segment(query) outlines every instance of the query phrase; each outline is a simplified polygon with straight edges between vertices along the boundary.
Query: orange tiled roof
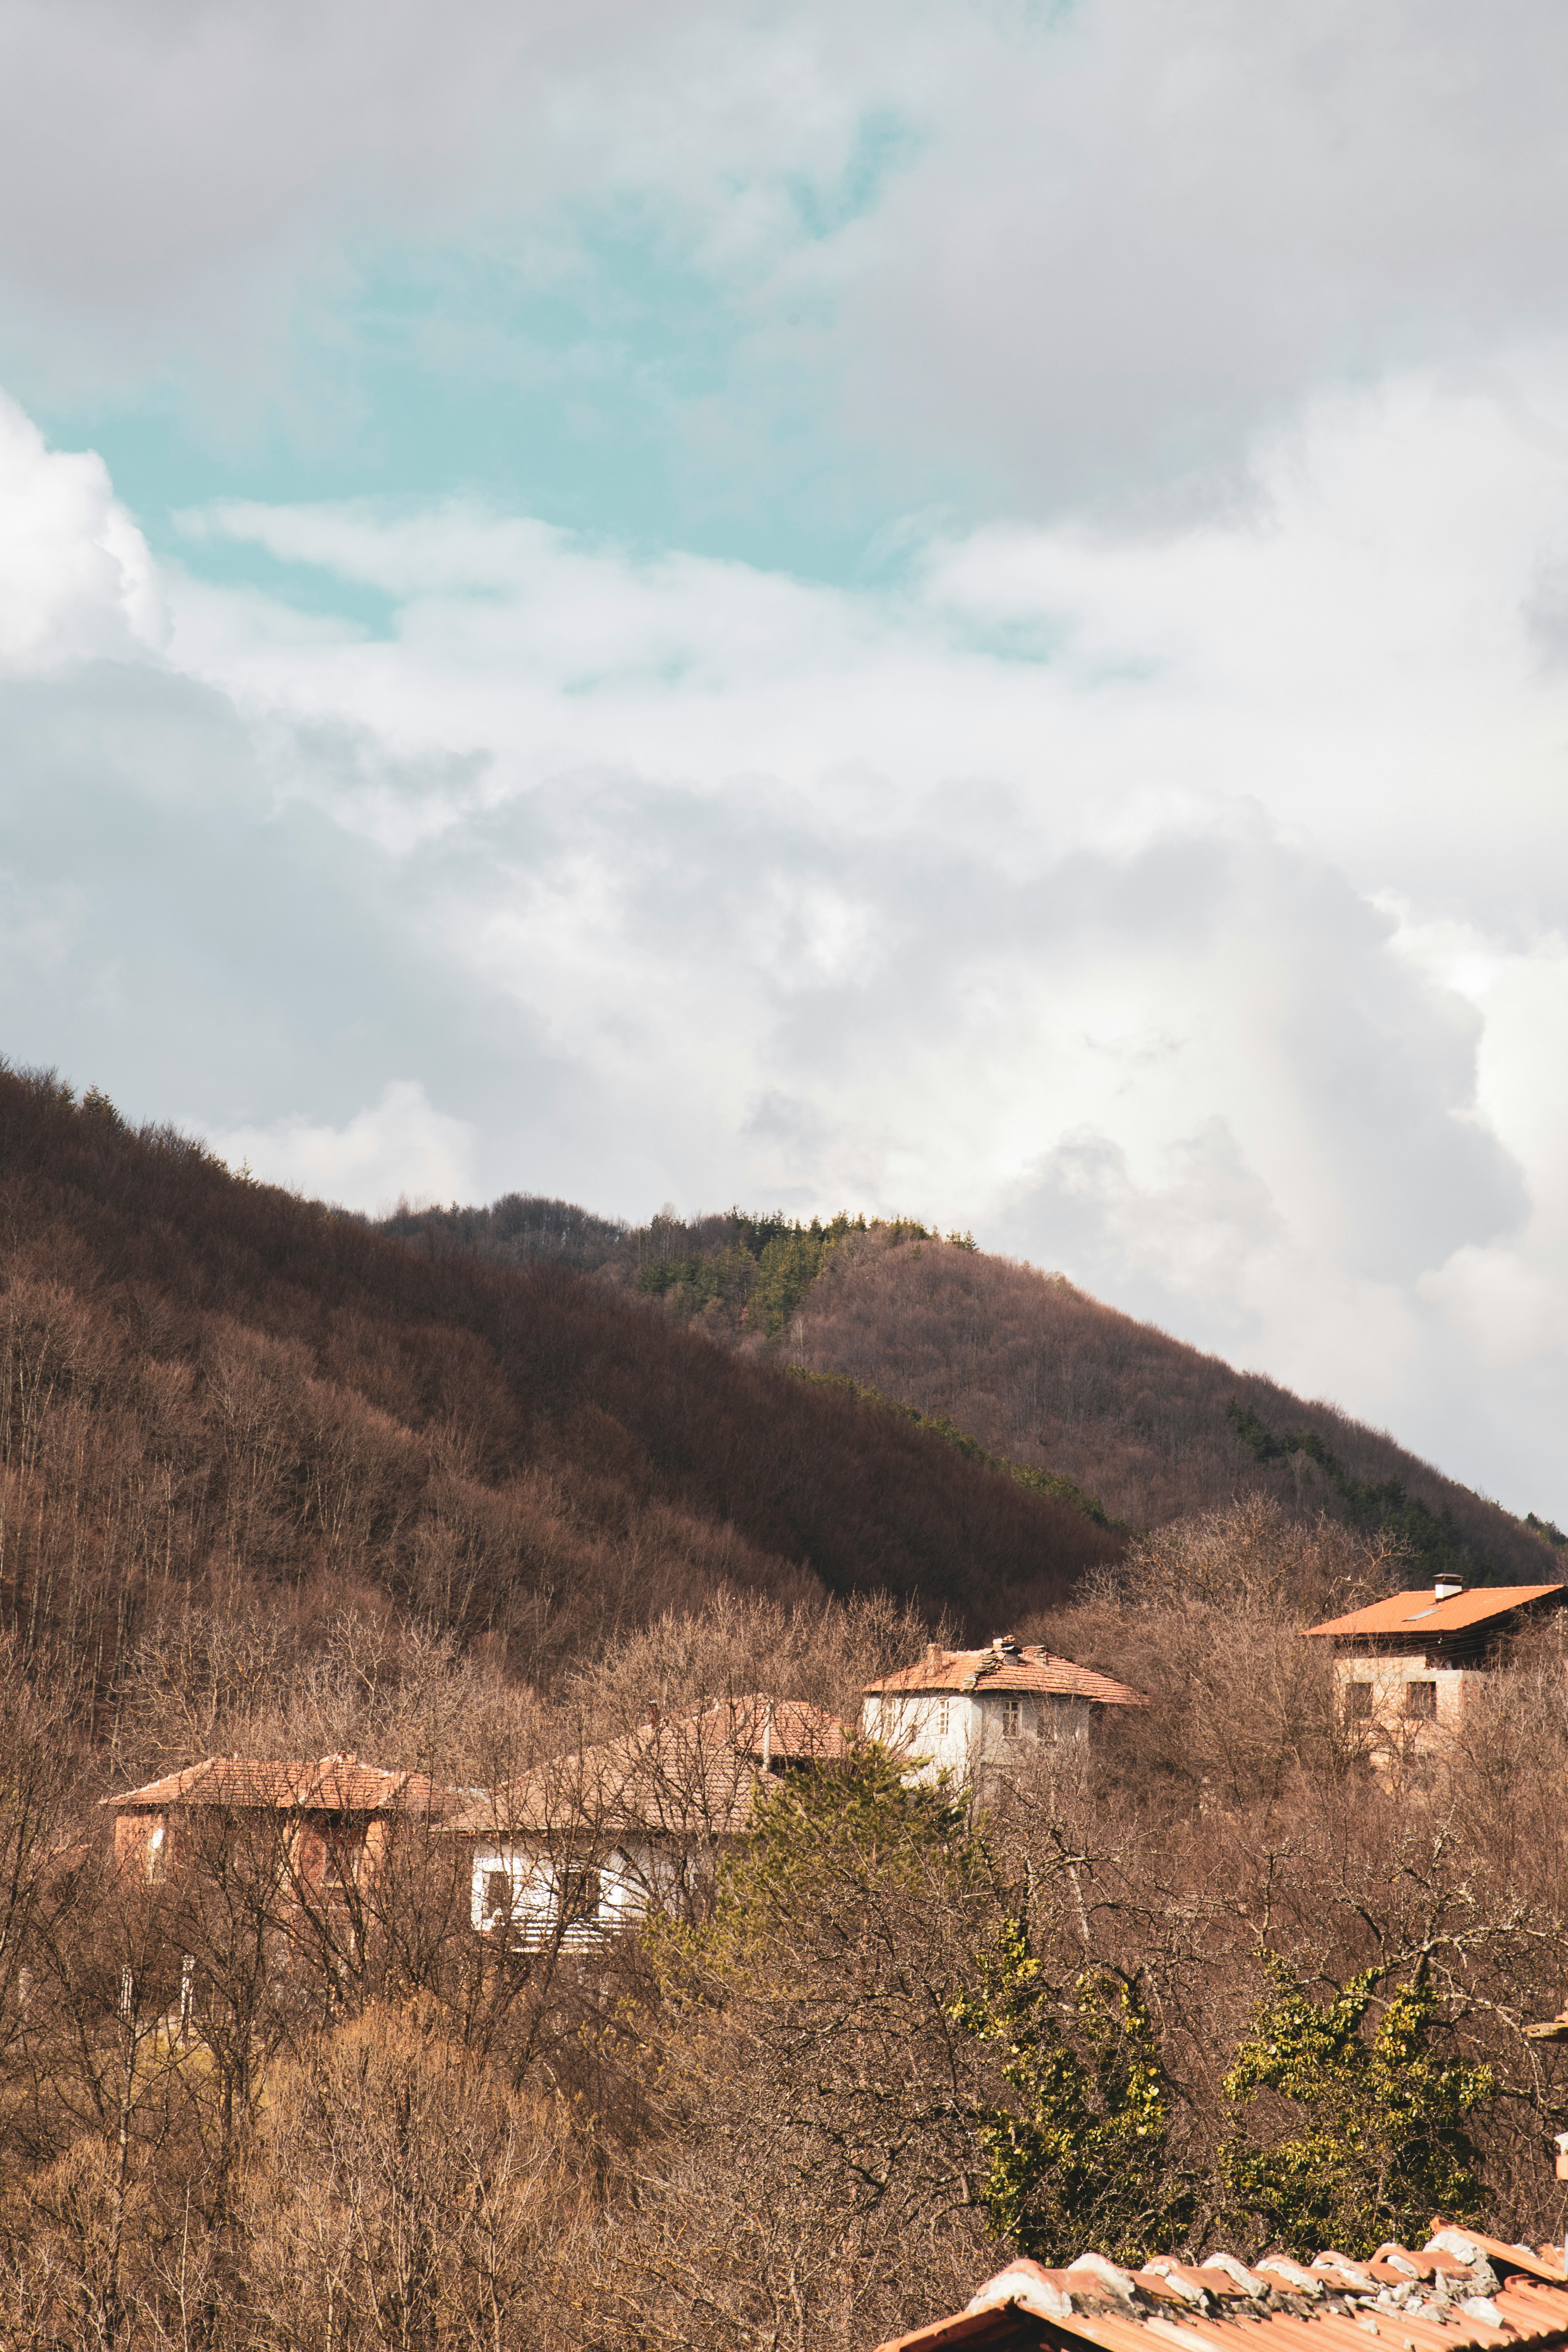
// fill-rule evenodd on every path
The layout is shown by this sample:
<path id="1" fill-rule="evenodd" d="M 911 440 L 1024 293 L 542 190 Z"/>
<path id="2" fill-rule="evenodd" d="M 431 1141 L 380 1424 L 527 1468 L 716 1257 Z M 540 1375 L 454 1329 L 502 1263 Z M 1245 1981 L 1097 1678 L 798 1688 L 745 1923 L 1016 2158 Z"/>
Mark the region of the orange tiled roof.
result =
<path id="1" fill-rule="evenodd" d="M 395 1809 L 442 1811 L 457 1793 L 440 1789 L 423 1774 L 386 1771 L 362 1764 L 355 1755 L 338 1754 L 310 1761 L 285 1761 L 216 1756 L 102 1801 L 110 1808 L 206 1808 L 227 1811 L 279 1810 L 342 1812 L 373 1812 Z"/>
<path id="2" fill-rule="evenodd" d="M 925 1693 L 961 1693 L 973 1690 L 1047 1694 L 1081 1698 L 1103 1705 L 1147 1706 L 1147 1696 L 1131 1686 L 1032 1644 L 1005 1651 L 994 1646 L 983 1650 L 961 1652 L 937 1650 L 916 1664 L 899 1671 L 865 1688 L 867 1696 Z"/>
<path id="3" fill-rule="evenodd" d="M 1303 1630 L 1307 1634 L 1335 1637 L 1409 1633 L 1416 1637 L 1470 1630 L 1568 1591 L 1561 1582 L 1513 1587 L 1477 1587 L 1438 1601 L 1430 1586 L 1396 1594 L 1340 1617 Z"/>
<path id="4" fill-rule="evenodd" d="M 837 1719 L 803 1703 L 751 1695 L 722 1701 L 691 1716 L 650 1723 L 605 1744 L 552 1759 L 502 1790 L 482 1792 L 448 1824 L 455 1832 L 475 1835 L 563 1832 L 586 1827 L 679 1836 L 735 1835 L 746 1828 L 766 1752 L 772 1765 L 832 1759 L 845 1755 L 847 1745 Z"/>
<path id="5" fill-rule="evenodd" d="M 1309 2266 L 1272 2255 L 1247 2268 L 1227 2253 L 1213 2253 L 1194 2266 L 1162 2257 L 1138 2271 L 1123 2270 L 1090 2252 L 1061 2270 L 1017 2260 L 983 2286 L 965 2311 L 892 2340 L 878 2352 L 936 2352 L 950 2346 L 969 2352 L 1036 2352 L 1036 2347 L 1079 2343 L 1110 2352 L 1258 2352 L 1258 2326 L 1266 2327 L 1268 2352 L 1367 2352 L 1367 2336 L 1380 2334 L 1400 2352 L 1541 2352 L 1568 2343 L 1568 2275 L 1559 2249 L 1510 2245 L 1479 2233 L 1436 2225 L 1430 2243 L 1416 2252 L 1391 2243 L 1364 2263 L 1333 2252 L 1320 2253 Z"/>

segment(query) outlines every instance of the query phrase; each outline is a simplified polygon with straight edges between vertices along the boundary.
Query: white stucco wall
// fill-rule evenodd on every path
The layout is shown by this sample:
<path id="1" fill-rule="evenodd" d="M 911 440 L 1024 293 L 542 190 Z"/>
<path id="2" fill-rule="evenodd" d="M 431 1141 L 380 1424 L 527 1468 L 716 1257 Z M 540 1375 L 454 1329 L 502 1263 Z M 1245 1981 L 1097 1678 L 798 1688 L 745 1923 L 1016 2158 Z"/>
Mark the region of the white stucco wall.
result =
<path id="1" fill-rule="evenodd" d="M 510 1911 L 510 1928 L 521 1941 L 542 1941 L 556 1933 L 563 1896 L 574 1874 L 591 1867 L 598 1870 L 597 1904 L 589 1909 L 575 1892 L 564 1940 L 576 1943 L 633 1925 L 651 1908 L 670 1900 L 681 1880 L 679 1857 L 662 1847 L 626 1841 L 593 1862 L 583 1853 L 562 1855 L 530 1845 L 497 1840 L 479 1844 L 474 1853 L 471 1888 L 471 1917 L 475 1928 L 489 1933 L 503 1926 Z M 491 1881 L 505 1877 L 509 1900 L 497 1904 Z"/>
<path id="2" fill-rule="evenodd" d="M 982 1690 L 954 1694 L 881 1694 L 864 1699 L 861 1726 L 866 1736 L 922 1759 L 932 1774 L 945 1768 L 962 1780 L 982 1769 L 1001 1766 L 1026 1753 L 1037 1741 L 1083 1740 L 1088 1737 L 1090 1703 L 1048 1694 Z"/>

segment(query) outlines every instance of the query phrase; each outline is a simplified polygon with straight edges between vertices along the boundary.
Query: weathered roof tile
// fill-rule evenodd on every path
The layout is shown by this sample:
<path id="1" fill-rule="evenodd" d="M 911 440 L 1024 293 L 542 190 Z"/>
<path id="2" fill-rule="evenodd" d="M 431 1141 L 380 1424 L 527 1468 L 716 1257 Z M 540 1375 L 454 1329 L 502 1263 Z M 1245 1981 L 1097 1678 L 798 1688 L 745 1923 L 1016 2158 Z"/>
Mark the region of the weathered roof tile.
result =
<path id="1" fill-rule="evenodd" d="M 1030 1693 L 1083 1699 L 1100 1705 L 1144 1706 L 1150 1703 L 1143 1693 L 1033 1643 L 1010 1650 L 997 1647 L 962 1652 L 942 1650 L 866 1687 L 866 1696 L 967 1692 Z"/>

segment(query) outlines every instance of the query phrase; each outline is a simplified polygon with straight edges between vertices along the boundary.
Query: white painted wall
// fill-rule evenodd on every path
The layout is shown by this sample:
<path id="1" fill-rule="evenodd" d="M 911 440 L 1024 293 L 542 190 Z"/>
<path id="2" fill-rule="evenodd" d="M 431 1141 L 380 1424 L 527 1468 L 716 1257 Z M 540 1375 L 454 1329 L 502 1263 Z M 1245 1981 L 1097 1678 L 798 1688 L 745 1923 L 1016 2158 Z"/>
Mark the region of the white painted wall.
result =
<path id="1" fill-rule="evenodd" d="M 1002 1768 L 1026 1756 L 1037 1742 L 1087 1739 L 1091 1703 L 1062 1696 L 981 1690 L 952 1694 L 882 1694 L 864 1699 L 861 1727 L 867 1737 L 923 1759 L 932 1774 L 946 1768 L 959 1780 L 970 1780 L 982 1769 Z"/>
<path id="2" fill-rule="evenodd" d="M 512 1933 L 521 1941 L 544 1941 L 556 1932 L 564 1895 L 569 1896 L 572 1913 L 564 1938 L 568 1943 L 586 1940 L 635 1924 L 650 1910 L 672 1899 L 683 1874 L 679 1856 L 666 1847 L 626 1841 L 601 1856 L 595 1866 L 579 1852 L 565 1857 L 531 1846 L 494 1839 L 475 1846 L 471 1887 L 471 1924 L 481 1932 L 494 1932 L 510 1917 Z M 596 1902 L 589 1907 L 578 1874 L 597 1866 Z M 494 1883 L 505 1879 L 504 1891 Z"/>

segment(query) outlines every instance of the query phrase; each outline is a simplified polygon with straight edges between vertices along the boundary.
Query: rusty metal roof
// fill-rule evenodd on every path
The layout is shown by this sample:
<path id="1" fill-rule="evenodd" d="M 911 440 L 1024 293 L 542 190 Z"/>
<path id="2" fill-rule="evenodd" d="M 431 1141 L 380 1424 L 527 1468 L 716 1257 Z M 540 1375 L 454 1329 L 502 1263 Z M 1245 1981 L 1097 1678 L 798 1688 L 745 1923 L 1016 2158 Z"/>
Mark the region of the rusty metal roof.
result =
<path id="1" fill-rule="evenodd" d="M 1396 1594 L 1344 1615 L 1302 1630 L 1309 1635 L 1342 1638 L 1372 1635 L 1383 1637 L 1407 1633 L 1415 1640 L 1470 1630 L 1568 1592 L 1568 1587 L 1557 1582 L 1531 1586 L 1473 1588 L 1438 1601 L 1430 1586 Z"/>
<path id="2" fill-rule="evenodd" d="M 1242 2352 L 1259 2344 L 1254 2329 L 1267 2327 L 1269 2352 L 1369 2352 L 1368 2336 L 1381 2338 L 1381 2352 L 1504 2352 L 1504 2347 L 1546 2347 L 1568 2345 L 1568 2275 L 1560 2249 L 1513 2245 L 1438 2222 L 1429 2243 L 1418 2252 L 1388 2243 L 1366 2263 L 1328 2251 L 1306 2266 L 1277 2254 L 1247 2266 L 1221 2252 L 1194 2265 L 1162 2257 L 1133 2272 L 1088 2252 L 1062 2270 L 1019 2259 L 984 2284 L 964 2311 L 888 2342 L 877 2352 L 937 2352 L 947 2346 L 967 2352 L 1035 2352 L 1035 2347 L 1084 2345 L 1107 2352 Z"/>
<path id="3" fill-rule="evenodd" d="M 425 1775 L 407 1771 L 385 1771 L 361 1763 L 356 1756 L 342 1753 L 309 1761 L 281 1761 L 216 1755 L 145 1785 L 100 1801 L 110 1808 L 203 1809 L 242 1811 L 265 1810 L 363 1813 L 393 1810 L 445 1811 L 458 1793 L 439 1788 Z"/>
<path id="4" fill-rule="evenodd" d="M 973 1691 L 1041 1694 L 1079 1698 L 1101 1705 L 1146 1706 L 1150 1702 L 1143 1694 L 1108 1676 L 1051 1653 L 1040 1645 L 992 1646 L 983 1650 L 956 1652 L 934 1648 L 919 1663 L 865 1687 L 867 1696 L 920 1694 L 960 1694 Z"/>
<path id="5" fill-rule="evenodd" d="M 686 1838 L 738 1835 L 748 1824 L 755 1791 L 771 1768 L 837 1759 L 848 1750 L 842 1727 L 835 1717 L 804 1703 L 750 1694 L 717 1703 L 691 1716 L 652 1721 L 610 1742 L 552 1759 L 505 1788 L 479 1792 L 447 1824 L 455 1832 L 478 1836 L 609 1830 Z"/>

